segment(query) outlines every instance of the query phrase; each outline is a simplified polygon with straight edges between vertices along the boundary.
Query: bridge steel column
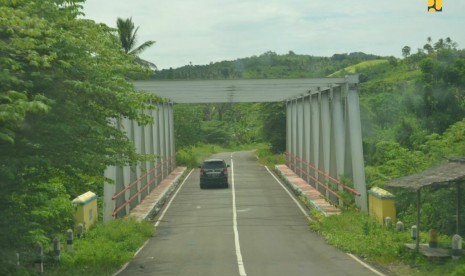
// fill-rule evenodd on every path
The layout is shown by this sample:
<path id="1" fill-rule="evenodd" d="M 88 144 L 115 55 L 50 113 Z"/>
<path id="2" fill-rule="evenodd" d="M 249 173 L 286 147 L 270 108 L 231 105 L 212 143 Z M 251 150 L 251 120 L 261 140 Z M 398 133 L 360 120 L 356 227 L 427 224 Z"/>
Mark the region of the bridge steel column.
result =
<path id="1" fill-rule="evenodd" d="M 168 155 L 172 158 L 171 160 L 172 164 L 172 168 L 174 168 L 176 165 L 176 160 L 175 155 L 176 157 L 175 142 L 174 123 L 174 114 L 171 102 L 170 104 L 171 108 L 168 108 L 169 118 L 169 130 L 170 138 L 169 140 L 170 142 L 168 146 L 170 147 L 170 155 Z"/>
<path id="2" fill-rule="evenodd" d="M 330 172 L 330 150 L 331 134 L 332 136 L 331 129 L 331 119 L 329 103 L 329 93 L 320 93 L 321 97 L 320 107 L 321 111 L 321 117 L 320 115 L 321 123 L 321 137 L 322 139 L 320 149 L 322 150 L 321 159 L 321 164 L 320 169 L 325 172 Z M 319 179 L 319 180 L 326 184 L 329 178 L 323 177 Z M 331 197 L 328 190 L 324 190 L 327 198 Z"/>
<path id="3" fill-rule="evenodd" d="M 359 102 L 357 86 L 358 82 L 358 76 L 345 78 L 345 83 L 334 85 L 324 86 L 309 90 L 307 94 L 297 98 L 289 99 L 286 106 L 287 122 L 286 144 L 289 155 L 289 161 L 304 166 L 295 161 L 295 157 L 311 164 L 318 170 L 324 171 L 334 178 L 350 177 L 354 184 L 354 188 L 362 195 L 354 197 L 358 207 L 365 211 L 367 210 L 367 201 L 363 154 Z M 289 166 L 293 171 L 304 178 L 317 189 L 331 199 L 336 200 L 335 196 L 331 196 L 328 192 L 312 180 L 304 176 L 297 167 Z M 321 182 L 326 183 L 328 179 L 307 168 L 306 171 L 313 175 Z"/>
<path id="4" fill-rule="evenodd" d="M 304 119 L 304 99 L 303 97 L 301 98 L 296 100 L 296 125 L 297 137 L 296 153 L 300 156 L 299 160 L 304 160 L 304 146 L 303 148 L 304 142 L 304 127 L 303 123 Z M 298 160 L 296 160 L 297 165 L 299 168 L 303 168 L 304 166 L 303 162 Z M 303 177 L 304 175 L 302 170 L 298 170 L 298 176 Z"/>
<path id="5" fill-rule="evenodd" d="M 292 115 L 291 117 L 292 111 L 292 104 L 291 104 L 288 102 L 287 101 L 286 108 L 286 115 L 287 113 L 286 120 L 286 148 L 288 153 L 292 154 Z M 286 159 L 288 167 L 292 169 L 292 161 L 290 156 L 289 155 Z"/>
<path id="6" fill-rule="evenodd" d="M 358 76 L 352 76 L 347 84 L 347 103 L 349 138 L 350 142 L 352 170 L 352 176 L 355 188 L 361 193 L 361 197 L 356 197 L 356 202 L 358 206 L 362 208 L 362 210 L 367 210 L 367 196 L 364 167 L 362 135 L 358 89 L 357 85 L 358 83 Z"/>
<path id="7" fill-rule="evenodd" d="M 316 169 L 319 169 L 319 165 L 320 159 L 319 160 L 320 148 L 320 109 L 319 111 L 320 93 L 315 94 L 310 96 L 311 100 L 311 123 L 312 121 L 311 130 L 311 142 L 312 140 L 311 148 L 313 153 L 312 157 L 311 162 Z M 318 173 L 314 169 L 313 174 L 314 178 L 318 179 Z M 318 191 L 319 187 L 318 183 L 314 183 L 315 187 Z"/>
<path id="8" fill-rule="evenodd" d="M 154 184 L 155 187 L 162 179 L 161 174 L 162 171 L 160 166 L 158 166 L 161 159 L 160 157 L 161 151 L 159 132 L 159 114 L 158 110 L 151 110 L 153 120 L 152 129 L 153 143 L 154 145 L 153 150 L 153 154 L 154 154 L 156 158 L 155 158 L 154 162 L 157 166 L 157 167 L 153 173 L 155 178 L 156 178 L 156 182 Z"/>
<path id="9" fill-rule="evenodd" d="M 107 178 L 111 179 L 113 183 L 104 183 L 104 221 L 108 221 L 117 217 L 121 217 L 127 215 L 131 209 L 138 205 L 143 198 L 165 177 L 170 174 L 174 167 L 166 163 L 146 177 L 141 177 L 159 163 L 175 156 L 173 116 L 172 103 L 157 104 L 157 110 L 143 111 L 154 118 L 153 123 L 154 124 L 143 126 L 134 121 L 126 119 L 121 119 L 114 122 L 115 127 L 126 133 L 127 137 L 132 141 L 138 154 L 157 156 L 152 160 L 139 162 L 138 164 L 129 164 L 123 167 L 117 166 L 108 166 L 103 175 Z M 149 188 L 147 184 L 162 172 L 162 170 L 167 170 Z M 125 206 L 121 208 L 131 197 L 134 197 L 133 201 Z M 114 198 L 119 192 L 124 192 L 121 196 Z M 131 183 L 135 183 L 132 188 L 127 188 Z M 115 209 L 122 208 L 115 215 Z M 145 191 L 140 190 L 146 186 Z"/>
<path id="10" fill-rule="evenodd" d="M 303 122 L 303 138 L 304 142 L 303 157 L 306 163 L 311 163 L 311 132 L 312 134 L 311 127 L 311 120 L 310 109 L 311 107 L 310 96 L 305 96 L 307 97 L 303 97 L 303 117 L 304 115 Z M 306 182 L 310 182 L 310 178 L 308 176 L 311 172 L 310 168 L 307 166 L 305 170 L 306 174 L 308 174 L 303 177 L 306 181 Z"/>
<path id="11" fill-rule="evenodd" d="M 331 172 L 330 170 L 331 175 L 336 175 L 339 179 L 344 176 L 345 147 L 345 126 L 344 115 L 343 90 L 339 88 L 332 91 L 333 95 L 332 100 L 332 116 L 333 136 L 331 150 L 332 151 L 331 155 L 334 159 L 335 165 L 334 163 Z M 340 192 L 343 187 L 339 187 Z M 339 204 L 343 204 L 340 201 Z"/>

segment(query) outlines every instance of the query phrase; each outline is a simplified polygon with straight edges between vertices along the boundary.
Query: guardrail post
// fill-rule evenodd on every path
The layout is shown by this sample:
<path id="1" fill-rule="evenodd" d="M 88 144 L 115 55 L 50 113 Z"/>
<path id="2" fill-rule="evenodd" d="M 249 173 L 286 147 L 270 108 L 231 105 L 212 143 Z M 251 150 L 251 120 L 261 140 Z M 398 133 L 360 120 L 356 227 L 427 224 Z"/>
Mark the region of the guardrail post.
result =
<path id="1" fill-rule="evenodd" d="M 78 223 L 77 230 L 77 237 L 80 239 L 84 237 L 84 226 L 81 222 L 79 225 Z"/>
<path id="2" fill-rule="evenodd" d="M 58 263 L 59 261 L 60 263 L 61 248 L 61 244 L 59 238 L 55 237 L 53 240 L 53 247 L 54 257 L 54 261 Z"/>
<path id="3" fill-rule="evenodd" d="M 399 232 L 405 231 L 404 230 L 405 227 L 403 222 L 402 221 L 398 221 L 396 224 L 396 231 Z"/>
<path id="4" fill-rule="evenodd" d="M 461 252 L 462 250 L 462 237 L 456 234 L 452 237 L 452 259 L 455 260 L 459 259 L 462 254 Z"/>
<path id="5" fill-rule="evenodd" d="M 67 251 L 69 252 L 73 252 L 74 247 L 73 242 L 73 231 L 72 229 L 68 229 L 67 232 Z"/>
<path id="6" fill-rule="evenodd" d="M 44 272 L 43 265 L 43 256 L 44 258 L 43 251 L 43 247 L 41 243 L 36 243 L 35 246 L 35 259 L 34 264 L 36 272 L 42 273 Z"/>

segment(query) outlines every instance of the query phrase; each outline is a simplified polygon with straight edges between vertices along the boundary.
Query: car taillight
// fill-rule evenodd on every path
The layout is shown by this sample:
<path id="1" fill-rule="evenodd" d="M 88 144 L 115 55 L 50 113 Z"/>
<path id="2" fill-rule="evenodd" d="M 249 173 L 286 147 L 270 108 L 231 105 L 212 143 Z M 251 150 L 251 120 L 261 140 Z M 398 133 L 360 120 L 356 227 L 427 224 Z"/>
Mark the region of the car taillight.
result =
<path id="1" fill-rule="evenodd" d="M 200 174 L 204 174 L 204 169 L 202 167 L 200 170 Z"/>
<path id="2" fill-rule="evenodd" d="M 227 173 L 228 171 L 227 167 L 226 166 L 223 170 L 224 173 Z"/>

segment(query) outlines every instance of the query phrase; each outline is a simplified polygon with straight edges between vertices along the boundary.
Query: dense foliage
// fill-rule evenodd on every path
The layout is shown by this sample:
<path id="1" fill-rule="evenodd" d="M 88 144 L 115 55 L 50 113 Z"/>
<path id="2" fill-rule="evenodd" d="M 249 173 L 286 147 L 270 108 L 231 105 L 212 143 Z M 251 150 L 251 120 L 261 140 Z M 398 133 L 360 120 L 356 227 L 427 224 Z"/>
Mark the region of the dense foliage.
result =
<path id="1" fill-rule="evenodd" d="M 380 59 L 380 57 L 359 52 L 347 54 L 335 54 L 331 57 L 317 57 L 313 56 L 296 54 L 290 50 L 288 54 L 283 55 L 279 55 L 272 51 L 268 51 L 258 56 L 254 56 L 235 60 L 218 62 L 207 65 L 188 65 L 174 69 L 173 68 L 162 70 L 153 75 L 152 78 L 157 79 L 168 79 L 172 80 L 181 79 L 252 79 L 275 78 L 306 78 L 326 76 L 348 66 L 356 64 L 362 61 Z"/>
<path id="2" fill-rule="evenodd" d="M 386 180 L 419 172 L 436 163 L 445 161 L 444 157 L 465 156 L 465 50 L 459 48 L 450 38 L 440 39 L 434 44 L 429 37 L 426 44 L 414 54 L 407 51 L 409 47 L 403 49 L 404 58 L 400 60 L 392 60 L 369 66 L 361 66 L 355 71 L 361 75 L 362 82 L 360 86 L 364 140 L 367 182 L 369 186 L 378 186 L 383 187 Z M 425 229 L 434 228 L 445 234 L 455 233 L 455 219 L 452 215 L 455 211 L 455 189 L 447 189 L 436 191 L 426 189 L 423 193 L 421 222 Z M 416 223 L 416 211 L 414 195 L 402 190 L 396 190 L 398 214 L 400 219 L 411 225 Z"/>
<path id="3" fill-rule="evenodd" d="M 134 153 L 133 147 L 124 134 L 111 125 L 119 118 L 127 117 L 143 123 L 150 122 L 151 118 L 140 114 L 139 110 L 153 108 L 148 102 L 158 100 L 151 95 L 136 92 L 128 80 L 132 77 L 140 77 L 150 73 L 136 64 L 133 56 L 125 54 L 121 47 L 115 30 L 92 21 L 78 18 L 83 0 L 43 0 L 39 1 L 21 0 L 0 0 L 0 190 L 0 233 L 1 254 L 12 255 L 14 251 L 30 246 L 34 242 L 48 243 L 52 235 L 73 225 L 71 199 L 90 189 L 100 194 L 103 171 L 108 165 L 135 162 L 138 157 Z"/>
<path id="4" fill-rule="evenodd" d="M 386 180 L 415 173 L 425 169 L 435 163 L 443 161 L 444 156 L 465 156 L 465 132 L 465 51 L 449 38 L 441 39 L 433 43 L 429 37 L 425 46 L 412 53 L 410 45 L 400 49 L 404 58 L 378 57 L 361 53 L 336 54 L 329 58 L 300 55 L 290 52 L 284 55 L 268 52 L 258 56 L 231 61 L 226 61 L 200 66 L 189 65 L 176 69 L 163 70 L 153 75 L 154 79 L 226 79 L 249 78 L 276 78 L 342 76 L 349 74 L 359 74 L 361 80 L 359 85 L 363 131 L 363 139 L 368 187 L 377 186 L 383 187 Z M 235 105 L 203 105 L 178 107 L 176 125 L 178 148 L 203 142 L 225 144 L 250 142 L 250 139 L 237 140 L 236 131 L 254 134 L 244 136 L 270 144 L 272 151 L 278 153 L 285 150 L 285 112 L 284 105 L 280 103 L 270 104 L 241 104 L 241 119 L 232 121 L 220 115 L 236 109 Z M 453 213 L 453 201 L 449 200 L 451 193 L 443 192 L 429 192 L 424 197 L 424 206 L 429 212 L 425 217 L 423 223 L 426 227 L 434 227 L 444 233 L 451 233 L 454 223 L 449 214 Z M 404 191 L 394 191 L 398 196 L 398 210 L 400 218 L 409 223 L 414 223 L 414 209 L 412 195 Z M 252 125 L 247 114 L 254 116 L 255 121 Z M 194 114 L 202 114 L 201 118 L 194 118 Z M 443 208 L 428 208 L 428 206 L 443 206 Z M 438 202 L 452 203 L 446 206 Z"/>
<path id="5" fill-rule="evenodd" d="M 223 104 L 207 104 L 197 105 L 179 104 L 174 107 L 175 133 L 176 145 L 178 149 L 203 144 L 215 144 L 223 146 L 229 146 L 254 143 L 262 141 L 261 132 L 261 118 L 262 106 L 257 104 L 237 104 L 225 103 Z"/>

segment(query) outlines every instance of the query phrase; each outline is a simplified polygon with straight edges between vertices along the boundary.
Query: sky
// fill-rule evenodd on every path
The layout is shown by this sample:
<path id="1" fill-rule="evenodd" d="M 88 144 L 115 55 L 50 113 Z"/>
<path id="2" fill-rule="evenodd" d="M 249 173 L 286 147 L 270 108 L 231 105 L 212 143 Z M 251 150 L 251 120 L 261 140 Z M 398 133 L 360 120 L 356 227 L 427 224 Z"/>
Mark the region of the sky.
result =
<path id="1" fill-rule="evenodd" d="M 443 0 L 442 12 L 431 13 L 427 11 L 428 0 L 246 0 L 86 0 L 83 11 L 87 18 L 114 28 L 118 17 L 125 19 L 131 17 L 135 26 L 139 26 L 137 45 L 149 40 L 155 40 L 155 44 L 139 56 L 144 59 L 155 63 L 159 69 L 175 68 L 190 64 L 199 65 L 260 55 L 268 51 L 285 54 L 291 51 L 295 53 L 316 56 L 331 56 L 337 53 L 362 52 L 376 55 L 401 57 L 403 46 L 409 46 L 415 52 L 425 44 L 427 37 L 431 37 L 434 42 L 441 38 L 449 37 L 458 44 L 459 49 L 465 49 L 465 0 Z"/>

